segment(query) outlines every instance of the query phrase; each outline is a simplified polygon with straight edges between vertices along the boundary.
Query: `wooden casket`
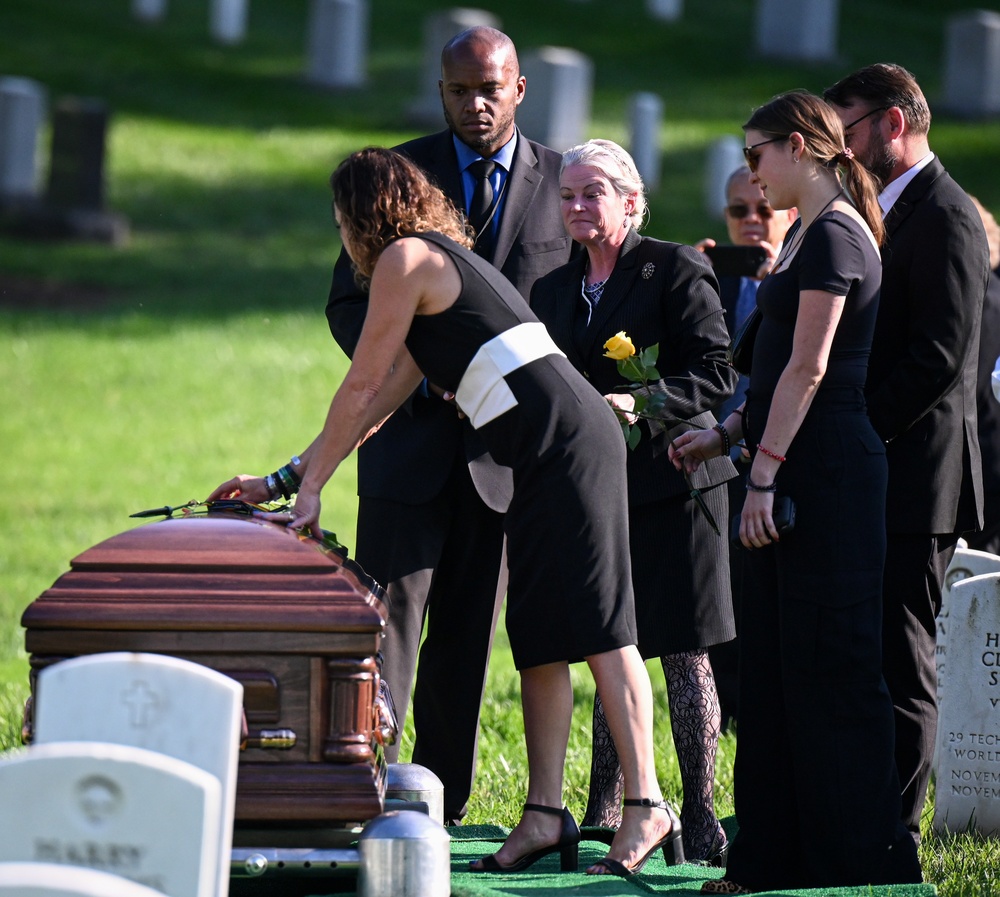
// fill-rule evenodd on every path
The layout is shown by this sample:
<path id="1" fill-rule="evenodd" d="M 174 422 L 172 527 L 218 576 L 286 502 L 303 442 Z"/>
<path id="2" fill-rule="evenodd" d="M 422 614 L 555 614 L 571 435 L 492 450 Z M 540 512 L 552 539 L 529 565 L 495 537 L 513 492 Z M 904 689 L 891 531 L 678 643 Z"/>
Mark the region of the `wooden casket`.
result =
<path id="1" fill-rule="evenodd" d="M 272 522 L 225 513 L 166 519 L 123 532 L 81 553 L 68 571 L 26 609 L 22 618 L 31 665 L 32 692 L 38 670 L 65 658 L 102 652 L 133 651 L 167 654 L 205 665 L 242 682 L 247 732 L 238 768 L 235 843 L 259 842 L 262 830 L 273 843 L 284 829 L 301 845 L 304 831 L 354 830 L 383 811 L 387 770 L 381 747 L 391 725 L 380 692 L 379 651 L 386 619 L 381 588 L 352 562 L 318 542 Z"/>

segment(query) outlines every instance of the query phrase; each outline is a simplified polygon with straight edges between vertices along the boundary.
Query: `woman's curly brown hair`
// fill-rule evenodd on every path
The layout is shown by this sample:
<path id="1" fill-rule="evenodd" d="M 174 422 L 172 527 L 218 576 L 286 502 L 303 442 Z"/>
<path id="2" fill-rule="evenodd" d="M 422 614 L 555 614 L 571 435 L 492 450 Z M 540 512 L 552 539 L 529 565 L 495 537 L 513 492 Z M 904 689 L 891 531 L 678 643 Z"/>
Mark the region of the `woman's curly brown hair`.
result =
<path id="1" fill-rule="evenodd" d="M 472 233 L 464 217 L 441 190 L 410 160 L 394 150 L 378 147 L 368 147 L 349 155 L 332 173 L 330 181 L 334 196 L 332 203 L 341 216 L 341 227 L 350 239 L 355 276 L 360 285 L 367 287 L 376 264 L 385 247 L 398 238 L 432 231 L 442 233 L 468 249 L 473 245 Z"/>

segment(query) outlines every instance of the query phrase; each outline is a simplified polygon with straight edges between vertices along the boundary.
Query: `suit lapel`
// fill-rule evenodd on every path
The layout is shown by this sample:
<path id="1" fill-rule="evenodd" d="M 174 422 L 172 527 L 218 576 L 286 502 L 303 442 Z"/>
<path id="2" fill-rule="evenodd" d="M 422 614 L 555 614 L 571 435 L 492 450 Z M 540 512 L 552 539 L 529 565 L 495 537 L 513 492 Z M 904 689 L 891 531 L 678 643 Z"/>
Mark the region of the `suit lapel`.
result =
<path id="1" fill-rule="evenodd" d="M 526 138 L 519 131 L 511 170 L 507 175 L 506 196 L 496 236 L 494 252 L 492 261 L 495 267 L 501 270 L 504 264 L 544 178 L 537 169 L 537 158 Z"/>
<path id="2" fill-rule="evenodd" d="M 446 130 L 436 134 L 432 140 L 422 146 L 411 158 L 430 176 L 433 181 L 448 197 L 460 212 L 465 210 L 464 190 L 451 131 Z"/>
<path id="3" fill-rule="evenodd" d="M 886 216 L 885 223 L 887 238 L 891 238 L 917 205 L 925 196 L 933 184 L 944 172 L 943 166 L 936 156 L 928 165 L 918 173 L 903 191 Z"/>
<path id="4" fill-rule="evenodd" d="M 620 252 L 618 261 L 605 286 L 603 293 L 586 331 L 584 350 L 585 358 L 595 349 L 595 343 L 599 343 L 601 347 L 614 334 L 610 332 L 608 323 L 616 310 L 630 293 L 639 270 L 639 262 L 641 238 L 635 230 L 630 228 Z"/>
<path id="5" fill-rule="evenodd" d="M 556 343 L 565 350 L 568 358 L 579 370 L 585 367 L 576 336 L 577 321 L 582 313 L 583 299 L 581 295 L 581 286 L 584 268 L 584 259 L 582 255 L 569 262 L 561 272 L 559 279 L 552 284 L 552 294 L 547 306 L 549 313 L 546 317 L 546 325 Z"/>

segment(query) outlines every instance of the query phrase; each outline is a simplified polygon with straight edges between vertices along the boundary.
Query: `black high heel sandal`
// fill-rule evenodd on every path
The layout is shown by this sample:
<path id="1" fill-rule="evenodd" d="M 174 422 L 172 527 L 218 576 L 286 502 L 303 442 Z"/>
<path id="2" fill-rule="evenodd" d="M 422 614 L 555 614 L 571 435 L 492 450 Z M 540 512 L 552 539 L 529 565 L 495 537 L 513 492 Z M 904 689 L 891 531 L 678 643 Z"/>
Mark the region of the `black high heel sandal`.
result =
<path id="1" fill-rule="evenodd" d="M 682 839 L 681 823 L 672 807 L 664 800 L 657 801 L 647 798 L 625 799 L 624 806 L 639 806 L 663 810 L 667 813 L 671 823 L 670 831 L 652 846 L 636 863 L 629 867 L 620 861 L 607 857 L 598 860 L 592 868 L 601 868 L 607 871 L 601 873 L 591 872 L 587 874 L 611 874 L 625 878 L 630 877 L 640 872 L 650 858 L 657 850 L 662 849 L 665 863 L 669 865 L 682 864 L 685 860 Z"/>
<path id="2" fill-rule="evenodd" d="M 506 873 L 523 871 L 542 858 L 558 851 L 560 855 L 560 868 L 562 872 L 576 871 L 578 866 L 578 854 L 581 837 L 580 829 L 567 807 L 561 809 L 532 803 L 526 803 L 523 810 L 561 816 L 562 822 L 559 840 L 553 845 L 536 849 L 524 855 L 510 865 L 501 865 L 496 859 L 495 854 L 482 857 L 479 861 L 483 866 L 476 868 L 470 861 L 470 872 L 497 872 Z"/>

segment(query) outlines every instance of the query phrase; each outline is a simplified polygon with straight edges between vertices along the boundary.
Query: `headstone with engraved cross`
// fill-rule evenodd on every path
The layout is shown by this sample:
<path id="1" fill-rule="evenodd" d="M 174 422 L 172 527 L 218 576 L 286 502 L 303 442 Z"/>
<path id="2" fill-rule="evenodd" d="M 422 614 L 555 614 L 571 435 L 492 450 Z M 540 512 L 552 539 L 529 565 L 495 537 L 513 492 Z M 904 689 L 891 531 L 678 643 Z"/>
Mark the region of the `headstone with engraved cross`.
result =
<path id="1" fill-rule="evenodd" d="M 35 746 L 0 757 L 0 788 L 6 812 L 0 814 L 0 861 L 29 861 L 95 869 L 137 882 L 171 897 L 212 897 L 216 892 L 219 849 L 220 784 L 212 774 L 180 760 L 140 748 L 96 742 L 65 742 Z"/>
<path id="2" fill-rule="evenodd" d="M 218 870 L 218 897 L 228 894 L 229 863 L 234 817 L 236 781 L 242 714 L 243 687 L 238 682 L 205 666 L 163 655 L 121 652 L 82 656 L 45 667 L 37 677 L 34 740 L 38 744 L 65 741 L 102 741 L 130 745 L 156 751 L 203 768 L 221 781 L 223 800 L 218 843 L 225 859 Z"/>

